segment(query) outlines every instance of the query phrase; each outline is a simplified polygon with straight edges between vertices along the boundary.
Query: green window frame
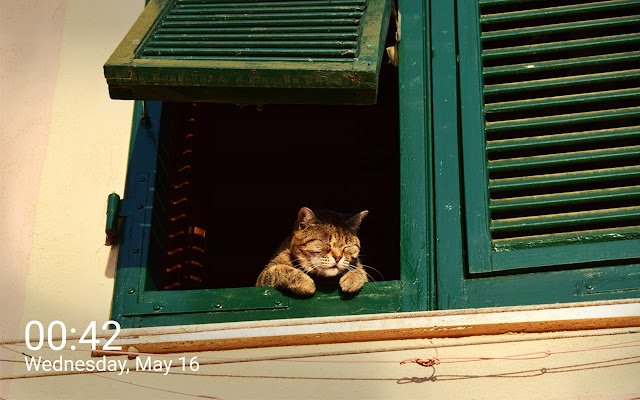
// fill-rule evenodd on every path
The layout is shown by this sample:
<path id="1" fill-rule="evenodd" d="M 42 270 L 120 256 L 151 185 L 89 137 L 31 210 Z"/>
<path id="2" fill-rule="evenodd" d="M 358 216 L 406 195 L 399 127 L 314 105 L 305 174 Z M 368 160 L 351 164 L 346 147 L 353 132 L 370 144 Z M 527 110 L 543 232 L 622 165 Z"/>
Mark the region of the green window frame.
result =
<path id="1" fill-rule="evenodd" d="M 360 294 L 351 299 L 342 299 L 337 292 L 319 293 L 311 299 L 295 299 L 268 288 L 249 288 L 157 291 L 148 282 L 149 245 L 162 101 L 135 102 L 131 148 L 124 199 L 120 205 L 121 226 L 119 257 L 111 316 L 125 327 L 133 327 L 320 316 L 552 303 L 640 297 L 640 246 L 634 225 L 613 225 L 610 229 L 623 229 L 614 237 L 579 238 L 544 241 L 528 241 L 516 236 L 509 251 L 498 251 L 492 232 L 492 209 L 495 205 L 491 190 L 490 152 L 496 150 L 486 140 L 486 111 L 483 94 L 485 87 L 479 7 L 495 5 L 511 8 L 528 3 L 520 0 L 400 1 L 398 5 L 402 20 L 399 48 L 400 222 L 400 280 L 368 283 Z M 606 118 L 618 120 L 619 125 L 614 128 L 626 148 L 632 146 L 638 138 L 637 107 L 631 106 Z M 577 97 L 588 104 L 610 100 L 609 91 L 623 101 L 638 100 L 637 86 L 611 89 L 602 95 Z M 630 213 L 620 216 L 634 222 L 638 190 L 614 187 L 615 194 Z M 637 161 L 631 153 L 611 155 L 625 161 L 623 179 L 637 179 Z M 568 61 L 570 67 L 583 68 L 585 63 L 599 65 L 609 62 L 608 57 L 587 56 Z M 594 7 L 622 7 L 626 10 L 637 8 L 637 2 L 605 2 Z M 632 50 L 618 55 L 622 64 L 638 61 L 638 51 Z M 638 39 L 637 31 L 620 38 L 624 46 L 634 46 Z M 572 27 L 589 30 L 589 24 L 612 23 L 575 21 Z M 637 74 L 615 74 L 625 82 L 637 82 Z M 613 22 L 625 27 L 637 26 L 622 17 Z M 600 118 L 606 111 L 589 110 L 588 115 Z M 607 137 L 602 135 L 592 143 L 606 142 Z M 577 6 L 554 6 L 565 10 Z M 538 28 L 523 28 L 525 34 Z"/>
<path id="2" fill-rule="evenodd" d="M 250 287 L 224 289 L 156 290 L 151 282 L 151 274 L 149 270 L 151 228 L 154 212 L 154 194 L 156 190 L 156 169 L 163 103 L 159 101 L 135 101 L 131 145 L 124 198 L 118 208 L 120 222 L 119 254 L 111 316 L 125 327 L 172 325 L 355 314 L 366 314 L 424 310 L 431 308 L 431 254 L 430 212 L 429 201 L 431 188 L 425 183 L 431 181 L 428 160 L 428 111 L 426 103 L 428 84 L 425 73 L 427 61 L 424 31 L 426 12 L 421 2 L 403 4 L 401 9 L 408 17 L 400 48 L 403 60 L 400 64 L 400 139 L 402 148 L 407 149 L 400 154 L 400 279 L 368 283 L 358 295 L 349 299 L 342 298 L 338 292 L 318 293 L 311 299 L 299 299 L 285 295 L 275 289 Z"/>
<path id="3" fill-rule="evenodd" d="M 550 77 L 543 81 L 526 78 L 527 70 L 564 67 L 563 60 L 527 62 L 526 56 L 534 52 L 580 49 L 601 46 L 598 38 L 526 45 L 527 35 L 544 34 L 549 35 L 590 29 L 604 22 L 591 15 L 582 22 L 579 17 L 605 9 L 638 10 L 638 3 L 575 5 L 528 11 L 525 2 L 490 0 L 470 1 L 460 0 L 452 3 L 432 2 L 434 154 L 436 194 L 437 276 L 438 308 L 457 308 L 610 299 L 639 296 L 640 292 L 639 187 L 630 182 L 638 177 L 638 97 L 637 82 L 629 78 L 625 66 L 597 75 L 622 82 L 609 91 L 596 86 L 585 94 L 536 94 L 545 85 L 569 85 L 587 77 Z M 607 22 L 607 28 L 618 27 L 618 38 L 606 38 L 612 46 L 637 38 L 637 24 L 634 32 L 627 15 Z M 567 69 L 582 63 L 607 64 L 606 50 L 603 55 L 586 54 L 566 61 Z M 520 21 L 545 16 L 571 15 L 569 22 L 535 23 L 531 27 L 518 25 Z M 597 182 L 617 179 L 624 183 L 583 188 L 575 185 L 586 178 Z M 589 151 L 556 150 L 562 143 L 565 139 L 565 146 L 591 140 Z M 485 80 L 494 72 L 505 74 L 509 69 L 515 78 L 485 85 Z M 627 60 L 637 58 L 637 50 L 622 47 L 616 57 Z M 592 107 L 583 112 L 557 113 L 552 107 Z M 583 127 L 574 134 L 569 128 L 586 123 L 599 123 L 592 133 Z M 598 162 L 597 156 L 620 167 L 611 169 L 588 164 Z M 550 208 L 545 202 L 558 207 L 585 206 L 579 213 Z M 481 7 L 506 8 L 489 16 L 480 14 Z M 481 24 L 502 23 L 501 28 L 484 33 Z M 491 64 L 494 58 L 509 56 L 516 60 Z M 518 146 L 525 149 L 541 148 L 543 154 L 518 150 Z M 511 185 L 510 196 L 499 196 L 506 185 Z M 507 42 L 502 48 L 490 42 L 497 39 Z M 594 223 L 605 224 L 603 229 L 588 229 Z M 499 207 L 506 209 L 507 218 L 498 215 Z M 542 195 L 526 193 L 527 188 L 541 191 Z M 508 157 L 498 153 L 505 148 L 512 153 Z M 506 232 L 502 241 L 499 232 Z M 539 229 L 549 226 L 556 230 Z"/>

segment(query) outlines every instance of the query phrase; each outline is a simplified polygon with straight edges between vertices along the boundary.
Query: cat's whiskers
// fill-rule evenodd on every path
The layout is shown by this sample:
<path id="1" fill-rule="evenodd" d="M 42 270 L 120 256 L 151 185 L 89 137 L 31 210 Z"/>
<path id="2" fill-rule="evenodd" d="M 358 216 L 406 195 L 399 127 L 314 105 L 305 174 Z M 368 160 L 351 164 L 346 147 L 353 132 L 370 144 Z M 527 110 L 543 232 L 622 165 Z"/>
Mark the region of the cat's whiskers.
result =
<path id="1" fill-rule="evenodd" d="M 349 264 L 348 269 L 351 270 L 357 270 L 359 269 L 363 271 L 369 279 L 371 281 L 375 281 L 375 279 L 366 269 L 368 268 L 373 270 L 377 272 L 384 281 L 384 278 L 382 274 L 376 269 L 372 267 L 362 264 L 362 268 L 358 268 L 356 265 L 350 264 Z"/>
<path id="2" fill-rule="evenodd" d="M 313 266 L 307 266 L 302 263 L 303 262 L 297 259 L 293 259 L 291 263 L 292 263 L 292 266 L 308 274 L 314 270 Z"/>
<path id="3" fill-rule="evenodd" d="M 384 280 L 384 275 L 377 269 L 371 266 L 363 264 L 361 264 L 362 266 L 365 270 L 368 269 L 375 271 L 379 276 L 381 280 Z M 368 274 L 370 277 L 372 276 Z"/>

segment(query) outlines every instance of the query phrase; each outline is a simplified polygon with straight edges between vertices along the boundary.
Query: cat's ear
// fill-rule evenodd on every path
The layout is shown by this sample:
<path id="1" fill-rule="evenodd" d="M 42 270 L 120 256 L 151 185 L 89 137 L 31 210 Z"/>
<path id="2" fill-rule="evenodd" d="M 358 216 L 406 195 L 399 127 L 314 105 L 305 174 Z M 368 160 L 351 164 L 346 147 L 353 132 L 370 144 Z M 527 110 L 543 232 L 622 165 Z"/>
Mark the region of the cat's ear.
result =
<path id="1" fill-rule="evenodd" d="M 346 225 L 348 228 L 354 232 L 357 232 L 359 229 L 363 219 L 367 216 L 369 212 L 366 210 L 356 214 L 347 220 Z"/>
<path id="2" fill-rule="evenodd" d="M 307 208 L 308 207 L 304 207 L 299 210 L 298 215 L 296 222 L 295 229 L 300 230 L 305 228 L 310 225 L 312 225 L 318 222 L 318 220 L 316 216 L 311 209 Z"/>

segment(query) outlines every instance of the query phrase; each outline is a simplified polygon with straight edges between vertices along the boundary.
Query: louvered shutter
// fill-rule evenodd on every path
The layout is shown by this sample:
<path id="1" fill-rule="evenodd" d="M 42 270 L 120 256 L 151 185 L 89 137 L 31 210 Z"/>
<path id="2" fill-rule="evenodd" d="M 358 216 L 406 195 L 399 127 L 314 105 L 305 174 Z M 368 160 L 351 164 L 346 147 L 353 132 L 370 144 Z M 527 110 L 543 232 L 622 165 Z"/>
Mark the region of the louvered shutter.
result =
<path id="1" fill-rule="evenodd" d="M 595 300 L 640 296 L 640 19 L 640 1 L 617 0 L 607 1 L 573 0 L 558 2 L 539 0 L 459 0 L 453 3 L 432 1 L 432 64 L 437 273 L 438 307 L 451 308 Z"/>
<path id="2" fill-rule="evenodd" d="M 640 258 L 640 92 L 640 1 L 562 2 L 479 0 L 476 42 L 461 42 L 461 101 L 463 112 L 463 141 L 466 176 L 465 188 L 470 248 L 481 256 L 469 266 L 472 273 Z M 466 62 L 476 56 L 480 62 Z"/>
<path id="3" fill-rule="evenodd" d="M 151 0 L 136 23 L 105 65 L 104 69 L 111 97 L 119 99 L 142 99 L 244 103 L 317 103 L 372 104 L 376 101 L 378 79 L 390 13 L 391 0 Z"/>

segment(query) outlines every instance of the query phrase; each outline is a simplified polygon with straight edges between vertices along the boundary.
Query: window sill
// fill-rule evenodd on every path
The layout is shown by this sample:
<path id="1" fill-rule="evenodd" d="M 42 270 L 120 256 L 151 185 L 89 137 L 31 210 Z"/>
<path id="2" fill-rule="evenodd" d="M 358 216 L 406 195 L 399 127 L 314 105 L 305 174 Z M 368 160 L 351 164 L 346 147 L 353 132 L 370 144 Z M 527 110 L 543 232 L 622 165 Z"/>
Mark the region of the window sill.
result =
<path id="1" fill-rule="evenodd" d="M 484 335 L 497 335 L 509 333 L 535 333 L 640 327 L 640 299 L 611 301 L 495 308 L 366 315 L 244 322 L 131 329 L 123 329 L 114 345 L 119 345 L 133 357 L 138 353 L 148 353 L 159 354 L 282 346 L 329 344 L 393 340 L 465 337 Z M 93 354 L 98 356 L 106 353 L 98 351 Z"/>

